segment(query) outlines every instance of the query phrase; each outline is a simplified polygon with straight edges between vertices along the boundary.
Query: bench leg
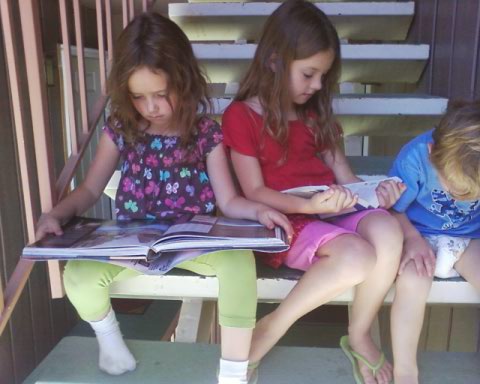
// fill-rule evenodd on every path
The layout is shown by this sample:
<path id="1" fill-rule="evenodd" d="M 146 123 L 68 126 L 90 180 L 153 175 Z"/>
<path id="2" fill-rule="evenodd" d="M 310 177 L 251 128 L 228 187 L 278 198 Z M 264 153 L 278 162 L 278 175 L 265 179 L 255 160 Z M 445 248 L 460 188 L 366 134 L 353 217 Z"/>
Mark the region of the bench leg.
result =
<path id="1" fill-rule="evenodd" d="M 205 301 L 201 299 L 184 299 L 182 305 L 180 312 L 179 319 L 175 334 L 175 342 L 182 342 L 190 343 L 201 342 L 210 342 L 210 340 L 212 325 L 216 320 L 215 311 L 216 305 L 216 301 Z"/>

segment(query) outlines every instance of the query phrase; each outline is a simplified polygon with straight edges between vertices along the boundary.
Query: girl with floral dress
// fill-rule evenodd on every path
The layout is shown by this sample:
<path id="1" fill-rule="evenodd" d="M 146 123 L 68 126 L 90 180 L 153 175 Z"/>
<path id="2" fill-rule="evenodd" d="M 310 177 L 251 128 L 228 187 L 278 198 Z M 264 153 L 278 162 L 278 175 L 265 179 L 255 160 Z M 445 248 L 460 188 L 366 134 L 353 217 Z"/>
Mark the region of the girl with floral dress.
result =
<path id="1" fill-rule="evenodd" d="M 256 220 L 271 228 L 276 224 L 281 225 L 290 234 L 291 228 L 285 216 L 262 204 L 251 202 L 237 195 L 231 178 L 222 143 L 222 133 L 217 123 L 206 116 L 209 105 L 206 81 L 199 68 L 188 39 L 176 24 L 158 14 L 152 13 L 136 16 L 121 34 L 115 48 L 114 58 L 108 83 L 108 92 L 111 99 L 111 114 L 101 136 L 95 157 L 82 184 L 50 211 L 40 218 L 37 229 L 37 239 L 48 233 L 62 234 L 61 224 L 73 216 L 81 214 L 96 202 L 121 159 L 121 177 L 116 198 L 117 219 L 174 219 L 186 214 L 214 214 L 217 204 L 225 216 Z M 247 383 L 247 368 L 251 337 L 256 315 L 256 275 L 254 258 L 251 251 L 224 251 L 206 254 L 180 264 L 176 267 L 206 275 L 217 275 L 219 282 L 219 320 L 221 327 L 221 356 L 217 383 Z M 138 272 L 115 265 L 90 261 L 69 261 L 65 267 L 64 282 L 68 297 L 77 310 L 81 318 L 89 322 L 96 334 L 99 346 L 99 368 L 110 374 L 117 375 L 136 369 L 136 360 L 124 342 L 109 299 L 109 286 L 112 282 L 135 276 Z"/>

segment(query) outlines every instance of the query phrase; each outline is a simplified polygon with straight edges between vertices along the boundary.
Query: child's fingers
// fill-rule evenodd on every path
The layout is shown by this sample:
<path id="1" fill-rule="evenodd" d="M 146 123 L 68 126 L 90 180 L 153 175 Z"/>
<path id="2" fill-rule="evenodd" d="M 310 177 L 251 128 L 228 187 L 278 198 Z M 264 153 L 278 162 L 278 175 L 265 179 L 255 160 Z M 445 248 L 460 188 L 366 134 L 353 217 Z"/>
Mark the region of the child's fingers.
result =
<path id="1" fill-rule="evenodd" d="M 46 232 L 41 228 L 37 229 L 37 230 L 35 234 L 35 237 L 36 241 L 41 240 L 46 234 Z"/>
<path id="2" fill-rule="evenodd" d="M 339 212 L 340 211 L 344 208 L 348 197 L 346 192 L 343 190 L 338 190 L 337 195 L 337 197 L 335 207 L 335 211 Z"/>
<path id="3" fill-rule="evenodd" d="M 377 191 L 377 198 L 379 203 L 379 207 L 383 207 L 382 208 L 386 207 L 387 203 L 385 198 L 381 192 L 379 191 Z"/>
<path id="4" fill-rule="evenodd" d="M 397 201 L 400 196 L 400 190 L 397 182 L 391 181 L 390 181 L 383 183 L 383 185 L 382 186 L 390 198 L 392 203 L 392 204 L 396 201 Z"/>
<path id="5" fill-rule="evenodd" d="M 345 190 L 345 199 L 343 203 L 343 209 L 350 208 L 354 203 L 355 197 L 351 191 L 352 190 L 346 189 Z"/>
<path id="6" fill-rule="evenodd" d="M 429 251 L 425 257 L 424 258 L 424 263 L 429 277 L 433 276 L 435 269 L 436 260 L 432 250 L 429 250 Z"/>
<path id="7" fill-rule="evenodd" d="M 327 200 L 331 198 L 335 194 L 335 190 L 333 189 L 328 189 L 328 190 L 320 192 L 315 193 L 312 197 L 313 198 L 319 203 L 325 202 Z"/>
<path id="8" fill-rule="evenodd" d="M 261 216 L 260 220 L 259 218 L 260 223 L 267 227 L 267 228 L 272 229 L 274 228 L 274 222 L 268 213 L 266 214 Z"/>
<path id="9" fill-rule="evenodd" d="M 357 204 L 358 200 L 358 194 L 357 196 L 356 194 L 352 196 L 352 199 L 349 205 L 344 208 L 351 208 L 355 206 Z"/>
<path id="10" fill-rule="evenodd" d="M 276 225 L 280 226 L 285 232 L 290 241 L 293 235 L 293 228 L 290 222 L 286 216 L 282 214 L 276 214 L 274 217 L 274 221 Z"/>
<path id="11" fill-rule="evenodd" d="M 376 190 L 378 199 L 379 199 L 380 206 L 385 208 L 389 208 L 394 204 L 397 199 L 395 196 L 395 192 L 391 184 L 392 183 L 383 183 L 378 186 Z"/>
<path id="12" fill-rule="evenodd" d="M 407 254 L 404 254 L 402 258 L 399 266 L 398 275 L 401 275 L 410 261 L 412 261 L 412 257 Z"/>
<path id="13" fill-rule="evenodd" d="M 427 276 L 427 272 L 423 257 L 414 257 L 413 260 L 414 260 L 418 275 L 421 276 Z"/>

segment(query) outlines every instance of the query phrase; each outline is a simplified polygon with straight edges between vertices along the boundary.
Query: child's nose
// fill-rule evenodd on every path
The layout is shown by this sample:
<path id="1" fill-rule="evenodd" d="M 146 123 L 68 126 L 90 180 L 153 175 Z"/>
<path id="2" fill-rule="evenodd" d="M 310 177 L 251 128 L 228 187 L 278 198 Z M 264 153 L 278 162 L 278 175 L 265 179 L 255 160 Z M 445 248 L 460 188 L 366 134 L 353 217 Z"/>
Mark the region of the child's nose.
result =
<path id="1" fill-rule="evenodd" d="M 315 89 L 313 90 L 318 91 L 322 89 L 322 80 L 321 78 L 317 80 L 314 80 L 311 85 L 312 89 Z"/>
<path id="2" fill-rule="evenodd" d="M 158 110 L 158 106 L 156 102 L 153 100 L 148 100 L 147 103 L 147 110 L 149 113 L 154 112 Z"/>

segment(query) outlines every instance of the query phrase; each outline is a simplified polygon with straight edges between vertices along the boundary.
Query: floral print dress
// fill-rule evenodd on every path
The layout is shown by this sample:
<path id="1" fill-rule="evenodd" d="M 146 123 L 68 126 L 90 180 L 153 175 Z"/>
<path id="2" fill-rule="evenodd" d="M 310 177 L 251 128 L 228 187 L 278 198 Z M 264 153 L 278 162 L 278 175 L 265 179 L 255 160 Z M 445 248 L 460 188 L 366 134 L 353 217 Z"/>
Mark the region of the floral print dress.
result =
<path id="1" fill-rule="evenodd" d="M 215 209 L 215 197 L 208 177 L 206 163 L 207 156 L 223 139 L 220 127 L 216 122 L 206 117 L 202 117 L 198 122 L 196 143 L 187 149 L 180 148 L 180 137 L 151 134 L 146 134 L 144 140 L 132 144 L 126 143 L 123 136 L 117 133 L 107 123 L 102 130 L 114 141 L 120 152 L 122 161 L 121 170 L 121 177 L 116 196 L 116 209 L 117 219 L 147 219 L 151 218 L 166 219 L 174 219 L 185 214 L 198 214 L 213 213 Z"/>

